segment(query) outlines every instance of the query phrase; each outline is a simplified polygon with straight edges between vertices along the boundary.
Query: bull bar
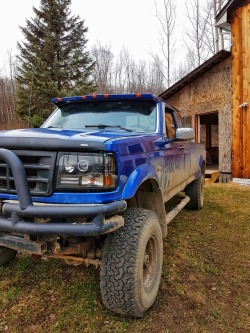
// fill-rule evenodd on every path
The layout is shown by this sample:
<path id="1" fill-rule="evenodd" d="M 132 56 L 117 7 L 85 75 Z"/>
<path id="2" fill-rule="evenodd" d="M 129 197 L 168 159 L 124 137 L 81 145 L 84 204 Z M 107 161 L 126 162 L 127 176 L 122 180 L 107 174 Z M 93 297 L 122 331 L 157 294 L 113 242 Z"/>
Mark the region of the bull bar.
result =
<path id="1" fill-rule="evenodd" d="M 110 232 L 124 225 L 124 220 L 122 216 L 116 214 L 125 210 L 127 206 L 126 201 L 122 200 L 104 204 L 92 205 L 84 205 L 74 206 L 70 205 L 46 206 L 40 206 L 34 205 L 30 193 L 26 176 L 25 169 L 19 157 L 10 150 L 1 148 L 0 151 L 0 159 L 9 164 L 13 175 L 19 204 L 4 202 L 1 210 L 9 218 L 0 217 L 0 232 L 11 232 L 27 234 L 40 235 L 78 236 L 91 236 L 103 234 Z M 55 219 L 76 218 L 78 217 L 90 218 L 92 222 L 84 223 L 68 223 L 62 221 L 54 222 L 39 223 L 31 221 L 27 221 L 28 218 L 51 218 Z"/>

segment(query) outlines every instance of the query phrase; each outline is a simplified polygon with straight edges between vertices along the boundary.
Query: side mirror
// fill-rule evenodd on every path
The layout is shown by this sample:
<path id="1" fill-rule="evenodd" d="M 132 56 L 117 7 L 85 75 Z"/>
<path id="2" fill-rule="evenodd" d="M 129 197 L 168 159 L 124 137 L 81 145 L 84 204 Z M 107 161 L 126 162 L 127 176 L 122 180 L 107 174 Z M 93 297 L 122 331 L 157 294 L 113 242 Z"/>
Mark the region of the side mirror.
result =
<path id="1" fill-rule="evenodd" d="M 195 138 L 195 134 L 193 129 L 191 128 L 177 128 L 176 130 L 176 134 L 175 139 L 178 140 L 184 141 L 189 140 L 191 140 Z"/>

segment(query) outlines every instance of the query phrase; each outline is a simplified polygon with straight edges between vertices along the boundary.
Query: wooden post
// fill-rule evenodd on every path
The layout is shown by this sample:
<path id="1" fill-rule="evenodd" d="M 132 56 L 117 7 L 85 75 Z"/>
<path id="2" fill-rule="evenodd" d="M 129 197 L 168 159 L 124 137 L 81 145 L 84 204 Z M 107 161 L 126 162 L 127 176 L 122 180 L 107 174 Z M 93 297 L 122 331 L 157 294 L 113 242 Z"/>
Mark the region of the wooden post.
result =
<path id="1" fill-rule="evenodd" d="M 242 160 L 243 164 L 243 178 L 250 178 L 250 44 L 249 40 L 250 36 L 249 37 L 250 25 L 250 3 L 242 8 L 242 82 L 242 98 L 243 102 L 247 102 L 248 104 L 246 107 L 242 108 L 242 150 L 243 156 Z"/>
<path id="2" fill-rule="evenodd" d="M 231 25 L 232 37 L 232 119 L 232 176 L 235 178 L 250 178 L 250 44 L 249 40 L 250 18 L 250 3 L 244 6 L 239 8 L 233 13 Z M 247 107 L 240 107 L 244 102 L 248 103 Z"/>

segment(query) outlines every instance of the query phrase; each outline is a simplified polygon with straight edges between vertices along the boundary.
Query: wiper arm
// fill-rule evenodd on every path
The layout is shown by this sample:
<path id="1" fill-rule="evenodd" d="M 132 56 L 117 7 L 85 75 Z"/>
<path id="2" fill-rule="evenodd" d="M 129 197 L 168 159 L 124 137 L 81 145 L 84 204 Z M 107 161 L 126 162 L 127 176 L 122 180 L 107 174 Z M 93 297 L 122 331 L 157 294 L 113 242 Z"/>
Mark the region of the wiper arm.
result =
<path id="1" fill-rule="evenodd" d="M 111 128 L 118 128 L 129 132 L 133 132 L 133 130 L 131 129 L 126 128 L 119 125 L 109 125 L 101 124 L 98 124 L 94 125 L 85 125 L 85 129 L 86 128 L 96 127 L 100 129 Z"/>

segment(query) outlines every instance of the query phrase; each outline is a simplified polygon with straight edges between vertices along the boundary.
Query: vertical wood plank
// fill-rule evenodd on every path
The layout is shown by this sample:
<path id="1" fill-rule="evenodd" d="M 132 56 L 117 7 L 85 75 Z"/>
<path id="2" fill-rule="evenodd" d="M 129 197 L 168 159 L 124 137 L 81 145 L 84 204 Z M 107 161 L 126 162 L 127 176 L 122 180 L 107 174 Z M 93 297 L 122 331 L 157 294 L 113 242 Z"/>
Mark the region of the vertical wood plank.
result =
<path id="1" fill-rule="evenodd" d="M 232 43 L 231 56 L 232 54 L 232 176 L 235 178 L 242 178 L 243 174 L 241 166 L 242 166 L 242 120 L 242 109 L 239 108 L 239 106 L 242 102 L 242 62 L 242 42 L 241 27 L 242 23 L 241 14 L 241 8 L 240 8 L 234 12 L 231 23 Z"/>
<path id="2" fill-rule="evenodd" d="M 248 106 L 242 109 L 242 161 L 243 178 L 250 178 L 250 55 L 250 44 L 249 40 L 250 36 L 249 37 L 250 29 L 250 4 L 246 4 L 242 9 L 242 94 L 243 102 L 247 102 Z"/>

